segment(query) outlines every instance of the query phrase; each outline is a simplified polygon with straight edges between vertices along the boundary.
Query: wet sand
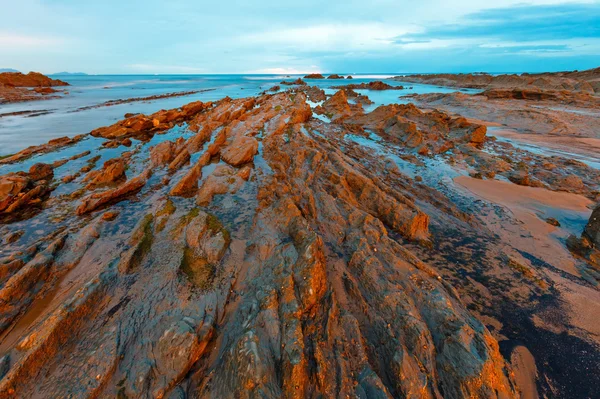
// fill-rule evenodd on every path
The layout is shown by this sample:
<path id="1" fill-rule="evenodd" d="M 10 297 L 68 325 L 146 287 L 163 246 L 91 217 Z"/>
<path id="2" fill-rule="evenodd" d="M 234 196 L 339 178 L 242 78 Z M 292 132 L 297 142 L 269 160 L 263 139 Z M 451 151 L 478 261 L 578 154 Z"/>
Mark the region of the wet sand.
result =
<path id="1" fill-rule="evenodd" d="M 600 162 L 600 139 L 596 138 L 582 137 L 572 137 L 556 136 L 537 134 L 523 134 L 511 129 L 501 128 L 497 129 L 490 129 L 489 134 L 491 135 L 550 149 L 557 150 L 566 153 L 571 153 L 580 155 L 586 157 L 592 158 Z M 488 127 L 493 127 L 493 124 L 488 124 Z"/>
<path id="2" fill-rule="evenodd" d="M 526 208 L 536 206 L 533 204 L 542 204 L 546 206 L 587 213 L 591 213 L 589 207 L 594 204 L 588 199 L 580 195 L 563 192 L 554 192 L 541 188 L 520 186 L 512 183 L 495 180 L 485 180 L 477 179 L 466 176 L 459 176 L 453 180 L 475 194 L 494 202 L 507 205 L 509 208 L 520 207 Z"/>
<path id="3" fill-rule="evenodd" d="M 570 253 L 566 249 L 563 242 L 568 233 L 560 231 L 567 226 L 555 227 L 543 221 L 541 212 L 553 208 L 563 214 L 573 213 L 581 215 L 582 220 L 588 217 L 591 212 L 589 208 L 593 203 L 586 198 L 576 194 L 551 192 L 542 188 L 525 187 L 505 182 L 493 180 L 480 180 L 465 176 L 461 176 L 454 179 L 456 183 L 478 196 L 507 208 L 523 225 L 540 244 L 539 249 L 553 254 L 546 257 L 555 266 L 578 277 L 580 272 L 575 268 L 575 263 Z M 595 336 L 596 341 L 600 344 L 600 326 L 596 321 L 596 315 L 600 308 L 600 293 L 595 289 L 574 284 L 555 273 L 549 273 L 562 292 L 561 298 L 568 309 L 567 313 L 573 326 L 588 331 Z M 529 238 L 518 237 L 517 241 L 527 242 Z M 511 236 L 507 236 L 504 240 L 510 240 Z M 565 330 L 560 332 L 573 333 Z"/>
<path id="4" fill-rule="evenodd" d="M 564 271 L 579 276 L 572 256 L 557 238 L 564 240 L 571 232 L 581 228 L 577 226 L 564 225 L 559 228 L 547 223 L 544 218 L 557 214 L 580 223 L 584 225 L 591 213 L 592 201 L 580 195 L 562 192 L 555 192 L 540 188 L 520 186 L 512 183 L 496 180 L 483 180 L 465 176 L 459 176 L 454 179 L 455 183 L 479 197 L 502 206 L 509 210 L 520 223 L 513 231 L 509 230 L 510 226 L 488 226 L 508 242 L 524 249 L 528 247 L 541 254 L 546 254 L 549 259 L 554 259 L 554 265 Z"/>

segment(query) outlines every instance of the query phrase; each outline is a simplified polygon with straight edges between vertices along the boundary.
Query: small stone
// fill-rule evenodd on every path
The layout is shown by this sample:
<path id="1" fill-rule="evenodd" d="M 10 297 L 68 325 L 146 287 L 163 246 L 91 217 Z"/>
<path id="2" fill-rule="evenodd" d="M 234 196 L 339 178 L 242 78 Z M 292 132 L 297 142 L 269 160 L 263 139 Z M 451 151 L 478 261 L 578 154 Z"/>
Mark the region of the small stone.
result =
<path id="1" fill-rule="evenodd" d="M 106 221 L 113 221 L 119 214 L 119 212 L 117 211 L 108 211 L 103 214 L 102 219 Z"/>
<path id="2" fill-rule="evenodd" d="M 559 227 L 561 226 L 560 222 L 556 219 L 551 217 L 547 217 L 549 218 L 546 218 L 546 222 L 549 224 L 553 226 Z"/>

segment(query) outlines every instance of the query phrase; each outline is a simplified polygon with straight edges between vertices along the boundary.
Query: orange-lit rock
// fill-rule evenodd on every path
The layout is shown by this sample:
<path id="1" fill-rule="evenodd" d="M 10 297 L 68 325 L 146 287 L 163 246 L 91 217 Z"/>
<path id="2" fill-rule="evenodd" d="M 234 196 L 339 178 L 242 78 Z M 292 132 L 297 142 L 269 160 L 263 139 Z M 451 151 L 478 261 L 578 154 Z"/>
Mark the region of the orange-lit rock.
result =
<path id="1" fill-rule="evenodd" d="M 503 358 L 497 340 L 525 340 L 542 376 L 566 393 L 564 377 L 544 365 L 574 349 L 595 359 L 594 348 L 581 338 L 547 330 L 546 311 L 561 332 L 580 319 L 569 318 L 553 299 L 562 284 L 594 294 L 592 268 L 584 281 L 574 270 L 557 272 L 553 257 L 578 256 L 578 262 L 593 265 L 594 212 L 582 239 L 583 255 L 565 255 L 564 243 L 547 235 L 562 224 L 548 225 L 546 215 L 522 212 L 541 226 L 538 232 L 517 221 L 521 214 L 461 188 L 459 176 L 483 184 L 505 184 L 511 189 L 561 191 L 583 207 L 573 208 L 581 215 L 593 196 L 600 174 L 582 162 L 527 152 L 488 137 L 486 125 L 448 112 L 403 104 L 382 105 L 369 113 L 360 105 L 369 99 L 347 88 L 326 99 L 322 90 L 303 86 L 251 98 L 223 99 L 210 104 L 200 102 L 150 115 L 133 115 L 95 133 L 120 145 L 128 137 L 139 138 L 127 151 L 87 145 L 71 157 L 61 157 L 0 177 L 0 213 L 18 204 L 20 220 L 1 224 L 2 250 L 0 257 L 0 397 L 54 397 L 181 398 L 320 397 L 519 398 L 520 392 L 510 354 Z M 77 141 L 65 139 L 33 149 L 11 160 L 18 163 L 28 156 L 55 151 Z M 506 179 L 521 184 L 538 182 L 546 188 L 519 187 Z M 579 382 L 578 392 L 590 392 L 576 375 L 568 374 Z M 98 166 L 105 153 L 121 154 Z M 320 107 L 306 99 L 322 97 Z M 313 118 L 313 110 L 329 118 Z M 577 359 L 567 362 L 581 370 Z"/>
<path id="2" fill-rule="evenodd" d="M 228 146 L 221 150 L 221 157 L 223 160 L 231 165 L 236 166 L 242 165 L 251 161 L 258 150 L 258 144 L 257 140 L 251 137 L 243 136 L 238 136 Z"/>

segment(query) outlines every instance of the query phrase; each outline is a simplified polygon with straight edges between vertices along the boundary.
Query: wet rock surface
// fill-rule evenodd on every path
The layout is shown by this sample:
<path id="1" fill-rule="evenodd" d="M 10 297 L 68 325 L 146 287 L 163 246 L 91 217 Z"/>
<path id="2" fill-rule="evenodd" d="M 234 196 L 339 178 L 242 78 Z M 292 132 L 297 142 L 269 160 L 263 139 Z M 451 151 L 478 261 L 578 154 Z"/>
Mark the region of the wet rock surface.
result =
<path id="1" fill-rule="evenodd" d="M 297 85 L 301 86 L 306 85 L 306 81 L 305 83 L 301 78 L 299 78 L 293 81 L 283 81 L 279 84 L 286 85 Z"/>
<path id="2" fill-rule="evenodd" d="M 366 112 L 367 99 L 347 88 L 327 98 L 322 90 L 304 85 L 287 92 L 189 105 L 148 115 L 135 115 L 91 133 L 99 148 L 48 163 L 33 161 L 27 171 L 0 175 L 1 252 L 0 259 L 0 397 L 235 398 L 266 397 L 346 397 L 517 398 L 525 390 L 556 397 L 593 397 L 599 377 L 588 373 L 600 359 L 595 330 L 560 303 L 575 291 L 584 289 L 590 302 L 599 296 L 589 256 L 569 255 L 566 237 L 553 241 L 545 229 L 573 229 L 572 220 L 541 206 L 523 216 L 522 205 L 555 194 L 573 201 L 571 218 L 587 220 L 599 188 L 600 172 L 576 160 L 528 152 L 490 138 L 487 125 L 448 112 L 421 108 L 411 104 L 384 105 Z M 516 186 L 530 196 L 502 206 L 474 194 L 480 183 Z M 92 139 L 82 137 L 33 148 L 8 159 L 12 165 Z M 593 212 L 585 234 L 592 243 L 599 235 Z M 540 221 L 535 231 L 516 218 L 525 216 Z M 470 180 L 466 191 L 457 177 Z M 310 96 L 323 103 L 311 108 Z M 518 352 L 506 347 L 518 340 Z"/>
<path id="3" fill-rule="evenodd" d="M 465 88 L 510 88 L 552 90 L 564 90 L 572 92 L 581 92 L 596 93 L 600 91 L 600 68 L 596 68 L 591 70 L 581 71 L 550 73 L 528 74 L 493 75 L 484 73 L 476 74 L 442 74 L 410 75 L 397 77 L 394 79 L 405 82 L 424 83 L 445 86 Z"/>
<path id="4" fill-rule="evenodd" d="M 360 90 L 358 89 L 367 90 L 373 90 L 377 91 L 386 90 L 402 90 L 405 88 L 402 86 L 393 86 L 387 83 L 380 81 L 373 81 L 373 82 L 357 84 L 352 84 L 341 86 L 335 86 L 331 88 L 338 89 L 345 89 Z"/>
<path id="5" fill-rule="evenodd" d="M 19 72 L 5 72 L 0 74 L 0 84 L 2 84 L 17 87 L 45 87 L 64 86 L 68 86 L 68 83 L 57 79 L 52 79 L 46 76 L 36 72 L 30 72 L 27 74 L 23 74 Z"/>
<path id="6" fill-rule="evenodd" d="M 305 76 L 304 75 L 304 79 L 325 79 L 325 78 L 322 74 L 316 73 L 312 74 L 309 74 Z"/>
<path id="7" fill-rule="evenodd" d="M 300 92 L 304 93 L 309 101 L 316 103 L 322 102 L 327 98 L 324 90 L 314 86 L 303 85 L 305 86 L 300 86 L 289 90 L 290 93 L 296 93 Z"/>
<path id="8" fill-rule="evenodd" d="M 143 97 L 137 97 L 125 99 L 111 100 L 100 104 L 78 108 L 72 112 L 78 112 L 97 108 L 108 107 L 137 102 L 142 102 L 159 100 L 169 98 L 188 96 L 202 92 L 211 91 L 215 89 L 205 89 L 203 90 L 187 91 L 168 93 Z"/>
<path id="9" fill-rule="evenodd" d="M 102 127 L 91 132 L 90 134 L 95 137 L 100 137 L 108 139 L 124 139 L 129 137 L 148 138 L 156 133 L 170 129 L 176 124 L 185 122 L 189 120 L 195 115 L 209 105 L 199 101 L 185 105 L 179 109 L 167 110 L 162 110 L 148 116 L 141 114 L 131 116 L 110 126 Z"/>
<path id="10" fill-rule="evenodd" d="M 592 241 L 593 245 L 600 248 L 600 206 L 597 206 L 592 213 L 588 222 L 584 230 L 584 235 L 588 237 Z"/>
<path id="11" fill-rule="evenodd" d="M 465 117 L 487 122 L 493 126 L 504 127 L 523 133 L 532 134 L 539 134 L 545 136 L 586 137 L 600 138 L 598 131 L 594 127 L 600 117 L 597 111 L 599 105 L 597 96 L 560 95 L 550 92 L 536 100 L 530 99 L 512 99 L 512 90 L 509 97 L 487 97 L 485 93 L 470 95 L 459 92 L 444 94 L 437 93 L 411 96 L 410 101 L 423 108 L 433 108 L 461 115 Z M 563 98 L 578 99 L 573 101 L 562 101 Z"/>
<path id="12" fill-rule="evenodd" d="M 18 153 L 7 156 L 0 159 L 0 165 L 5 164 L 9 164 L 23 161 L 35 155 L 37 155 L 52 152 L 77 143 L 83 139 L 86 135 L 78 135 L 71 138 L 67 137 L 63 137 L 51 140 L 48 143 L 36 146 L 32 146 L 18 152 Z"/>
<path id="13" fill-rule="evenodd" d="M 51 190 L 50 183 L 54 175 L 52 166 L 45 164 L 39 163 L 34 165 L 30 168 L 29 173 L 21 172 L 0 176 L 0 220 L 8 220 L 26 217 L 37 209 L 47 197 Z"/>

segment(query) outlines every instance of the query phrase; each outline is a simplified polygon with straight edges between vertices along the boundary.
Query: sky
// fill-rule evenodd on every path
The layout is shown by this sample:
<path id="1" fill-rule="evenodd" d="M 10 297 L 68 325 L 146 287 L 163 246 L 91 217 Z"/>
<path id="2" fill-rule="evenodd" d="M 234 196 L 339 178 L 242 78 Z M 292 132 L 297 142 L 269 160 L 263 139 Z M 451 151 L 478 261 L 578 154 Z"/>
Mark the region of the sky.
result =
<path id="1" fill-rule="evenodd" d="M 295 0 L 216 0 L 104 0 L 100 1 L 68 0 L 0 0 L 4 16 L 0 25 L 0 68 L 12 68 L 25 72 L 32 70 L 48 74 L 62 71 L 98 74 L 146 74 L 165 73 L 188 74 L 217 73 L 283 73 L 334 72 L 343 73 L 478 72 L 533 72 L 584 69 L 600 66 L 600 1 L 522 0 L 463 0 L 459 1 L 437 0 Z"/>

